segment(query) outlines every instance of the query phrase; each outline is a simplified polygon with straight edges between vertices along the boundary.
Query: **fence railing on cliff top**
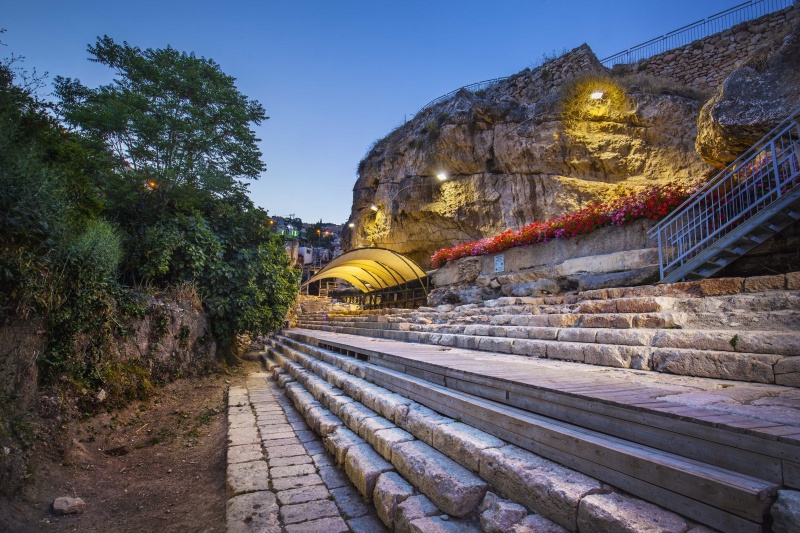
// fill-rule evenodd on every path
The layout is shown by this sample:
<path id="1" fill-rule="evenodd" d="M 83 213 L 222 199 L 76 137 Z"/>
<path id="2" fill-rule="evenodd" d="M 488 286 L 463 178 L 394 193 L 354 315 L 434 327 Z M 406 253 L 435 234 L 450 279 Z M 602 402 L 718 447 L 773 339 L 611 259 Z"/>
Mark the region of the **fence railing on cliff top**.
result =
<path id="1" fill-rule="evenodd" d="M 797 0 L 748 0 L 748 1 L 655 38 L 608 57 L 600 61 L 605 67 L 610 68 L 617 64 L 627 64 L 634 63 L 653 56 L 688 44 L 695 41 L 723 31 L 741 23 L 790 7 Z M 508 79 L 508 77 L 500 77 L 463 86 L 457 89 L 430 101 L 421 108 L 420 112 L 441 102 L 448 100 L 463 89 L 473 92 L 483 90 L 497 83 Z"/>
<path id="2" fill-rule="evenodd" d="M 791 6 L 795 0 L 750 0 L 726 10 L 687 25 L 683 27 L 630 48 L 601 60 L 602 64 L 609 68 L 616 64 L 630 64 L 676 48 L 681 47 L 698 40 L 723 31 L 741 23 L 746 22 Z"/>

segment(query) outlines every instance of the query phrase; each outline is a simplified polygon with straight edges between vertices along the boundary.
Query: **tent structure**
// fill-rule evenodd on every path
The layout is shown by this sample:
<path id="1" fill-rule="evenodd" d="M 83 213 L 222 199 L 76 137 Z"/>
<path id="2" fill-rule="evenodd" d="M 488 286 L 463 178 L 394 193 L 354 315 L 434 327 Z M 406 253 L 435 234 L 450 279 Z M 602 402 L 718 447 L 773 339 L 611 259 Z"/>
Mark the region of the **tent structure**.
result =
<path id="1" fill-rule="evenodd" d="M 426 279 L 426 273 L 413 261 L 396 252 L 380 248 L 361 248 L 349 252 L 337 257 L 315 275 L 305 282 L 304 286 L 315 281 L 328 278 L 339 278 L 345 280 L 364 293 L 368 293 L 399 286 Z"/>

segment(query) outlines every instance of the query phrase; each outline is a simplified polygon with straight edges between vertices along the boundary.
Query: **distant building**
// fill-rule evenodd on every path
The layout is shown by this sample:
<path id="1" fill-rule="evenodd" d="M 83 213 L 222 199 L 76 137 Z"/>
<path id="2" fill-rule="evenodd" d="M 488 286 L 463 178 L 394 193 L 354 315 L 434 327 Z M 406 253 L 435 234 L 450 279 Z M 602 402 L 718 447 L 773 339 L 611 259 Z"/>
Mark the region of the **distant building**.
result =
<path id="1" fill-rule="evenodd" d="M 291 219 L 275 216 L 270 219 L 274 222 L 271 225 L 271 231 L 277 234 L 295 238 L 299 236 L 301 228 L 293 226 Z"/>

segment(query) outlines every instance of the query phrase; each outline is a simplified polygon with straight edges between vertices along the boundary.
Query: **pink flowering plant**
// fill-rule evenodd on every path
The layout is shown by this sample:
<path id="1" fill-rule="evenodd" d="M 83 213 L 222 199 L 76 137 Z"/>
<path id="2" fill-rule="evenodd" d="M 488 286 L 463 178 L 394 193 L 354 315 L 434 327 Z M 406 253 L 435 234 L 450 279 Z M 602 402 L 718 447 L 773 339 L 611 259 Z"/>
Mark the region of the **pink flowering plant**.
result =
<path id="1" fill-rule="evenodd" d="M 595 202 L 578 211 L 540 222 L 533 222 L 516 231 L 508 230 L 498 235 L 438 250 L 432 257 L 432 265 L 437 268 L 453 260 L 466 257 L 500 253 L 513 247 L 540 244 L 556 239 L 567 239 L 590 232 L 602 227 L 611 226 L 621 226 L 639 219 L 661 219 L 681 204 L 696 190 L 696 186 L 684 185 L 659 185 L 628 193 L 605 203 Z"/>

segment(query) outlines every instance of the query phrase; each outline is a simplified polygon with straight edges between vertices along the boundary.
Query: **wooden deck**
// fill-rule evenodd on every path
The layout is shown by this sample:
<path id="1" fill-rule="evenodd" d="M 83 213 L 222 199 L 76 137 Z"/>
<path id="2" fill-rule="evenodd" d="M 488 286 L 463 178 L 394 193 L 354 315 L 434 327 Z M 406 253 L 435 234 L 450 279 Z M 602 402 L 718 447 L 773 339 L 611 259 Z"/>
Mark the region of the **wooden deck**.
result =
<path id="1" fill-rule="evenodd" d="M 290 330 L 285 337 L 364 360 L 367 379 L 489 433 L 709 525 L 728 531 L 762 531 L 763 516 L 779 487 L 800 488 L 800 394 L 792 388 L 678 376 L 530 358 L 308 330 Z M 760 398 L 781 398 L 777 404 L 761 405 Z"/>

